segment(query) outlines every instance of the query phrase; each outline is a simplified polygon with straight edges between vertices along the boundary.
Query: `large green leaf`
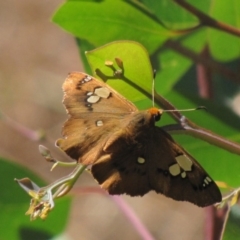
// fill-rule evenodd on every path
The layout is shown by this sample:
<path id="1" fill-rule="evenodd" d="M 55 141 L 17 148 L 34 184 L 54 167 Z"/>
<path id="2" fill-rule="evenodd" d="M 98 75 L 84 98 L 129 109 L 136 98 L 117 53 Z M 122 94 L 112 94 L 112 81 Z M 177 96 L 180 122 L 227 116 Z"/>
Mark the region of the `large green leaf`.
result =
<path id="1" fill-rule="evenodd" d="M 0 239 L 7 240 L 7 239 L 16 240 L 22 239 L 27 240 L 37 239 L 42 240 L 46 240 L 51 238 L 63 232 L 67 222 L 70 205 L 70 198 L 65 198 L 56 201 L 56 206 L 45 221 L 37 220 L 31 223 L 29 216 L 25 216 L 25 213 L 29 207 L 30 198 L 19 186 L 14 180 L 14 178 L 20 179 L 26 177 L 28 177 L 41 186 L 46 185 L 43 181 L 31 172 L 25 168 L 4 159 L 0 159 L 0 180 L 1 184 L 0 199 L 0 206 L 1 210 L 0 219 L 0 224 L 1 228 L 0 235 Z"/>
<path id="2" fill-rule="evenodd" d="M 166 39 L 176 34 L 171 31 L 166 29 L 147 12 L 142 8 L 139 5 L 135 6 L 126 1 L 116 0 L 118 1 L 107 0 L 102 1 L 68 1 L 60 7 L 53 17 L 53 21 L 77 37 L 87 40 L 95 46 L 99 46 L 115 40 L 132 40 L 141 42 L 147 48 L 149 52 L 154 52 Z"/>

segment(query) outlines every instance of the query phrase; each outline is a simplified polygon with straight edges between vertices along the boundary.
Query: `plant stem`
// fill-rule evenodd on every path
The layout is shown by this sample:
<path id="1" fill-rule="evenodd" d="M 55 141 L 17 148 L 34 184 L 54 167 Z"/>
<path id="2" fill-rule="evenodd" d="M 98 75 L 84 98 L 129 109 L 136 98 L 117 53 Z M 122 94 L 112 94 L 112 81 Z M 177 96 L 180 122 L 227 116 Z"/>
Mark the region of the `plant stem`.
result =
<path id="1" fill-rule="evenodd" d="M 210 67 L 205 65 L 201 63 L 198 63 L 196 67 L 197 73 L 197 82 L 199 91 L 199 95 L 203 98 L 207 99 L 211 99 L 213 95 L 212 82 L 212 71 Z M 202 57 L 206 59 L 208 59 L 210 58 L 209 49 L 207 45 L 206 45 L 202 51 L 200 55 L 200 57 Z"/>
<path id="2" fill-rule="evenodd" d="M 14 129 L 22 135 L 33 141 L 39 141 L 43 139 L 45 134 L 43 132 L 39 131 L 35 131 L 28 128 L 21 124 L 9 117 L 5 114 L 2 112 L 0 112 L 0 119 L 12 128 Z"/>
<path id="3" fill-rule="evenodd" d="M 174 0 L 175 4 L 176 3 L 194 15 L 198 18 L 201 24 L 200 26 L 202 25 L 214 28 L 228 33 L 239 37 L 240 35 L 240 30 L 217 20 L 207 15 L 192 5 L 183 0 Z"/>

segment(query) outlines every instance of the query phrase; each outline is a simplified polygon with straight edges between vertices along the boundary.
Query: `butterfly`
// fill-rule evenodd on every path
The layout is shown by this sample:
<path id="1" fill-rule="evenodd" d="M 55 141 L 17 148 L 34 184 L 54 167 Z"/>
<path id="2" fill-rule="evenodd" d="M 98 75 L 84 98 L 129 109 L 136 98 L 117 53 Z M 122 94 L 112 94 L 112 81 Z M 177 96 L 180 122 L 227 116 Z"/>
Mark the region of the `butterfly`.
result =
<path id="1" fill-rule="evenodd" d="M 84 73 L 76 72 L 71 72 L 63 84 L 64 97 L 63 102 L 69 115 L 68 119 L 64 125 L 62 132 L 63 138 L 57 140 L 56 145 L 79 163 L 90 167 L 93 176 L 103 189 L 107 190 L 111 195 L 126 194 L 133 196 L 142 196 L 151 190 L 155 191 L 173 199 L 181 201 L 187 201 L 202 207 L 208 206 L 221 201 L 222 197 L 219 189 L 213 180 L 193 157 L 184 150 L 181 146 L 177 144 L 169 134 L 160 127 L 154 124 L 161 119 L 162 110 L 153 107 L 144 111 L 139 111 L 134 104 L 126 99 L 113 89 L 103 82 Z"/>

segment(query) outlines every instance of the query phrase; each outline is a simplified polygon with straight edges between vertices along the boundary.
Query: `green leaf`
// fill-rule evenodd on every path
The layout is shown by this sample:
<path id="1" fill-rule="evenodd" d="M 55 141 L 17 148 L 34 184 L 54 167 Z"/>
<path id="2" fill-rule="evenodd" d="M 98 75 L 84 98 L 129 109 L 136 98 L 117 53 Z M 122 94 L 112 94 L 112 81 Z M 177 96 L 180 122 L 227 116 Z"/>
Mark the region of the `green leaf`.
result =
<path id="1" fill-rule="evenodd" d="M 145 10 L 138 5 L 134 7 L 133 3 L 119 0 L 116 1 L 108 0 L 102 1 L 71 1 L 67 2 L 60 7 L 53 17 L 53 21 L 78 38 L 84 39 L 95 46 L 99 46 L 115 40 L 128 40 L 139 41 L 147 48 L 149 52 L 154 52 L 166 39 L 176 34 L 165 28 Z"/>
<path id="2" fill-rule="evenodd" d="M 203 0 L 199 1 L 193 0 L 188 0 L 187 2 L 195 7 L 201 11 L 207 14 L 209 11 L 211 7 L 211 5 L 213 1 L 212 0 L 208 1 L 210 0 Z"/>
<path id="3" fill-rule="evenodd" d="M 98 67 L 106 76 L 113 76 L 113 70 L 105 65 L 105 61 L 109 61 L 113 62 L 116 69 L 120 68 L 115 63 L 115 57 L 119 58 L 123 61 L 124 71 L 124 76 L 131 81 L 147 91 L 147 92 L 151 93 L 151 89 L 152 83 L 153 73 L 150 61 L 146 50 L 143 46 L 136 42 L 130 41 L 116 41 L 94 50 L 86 53 L 87 58 L 93 72 L 93 74 Z M 122 80 L 115 80 L 109 80 L 107 83 L 112 86 L 118 91 L 122 93 L 125 97 L 134 102 L 146 98 L 146 96 L 142 93 Z"/>
<path id="4" fill-rule="evenodd" d="M 28 210 L 29 206 L 30 198 L 19 186 L 14 180 L 14 178 L 19 178 L 29 177 L 42 186 L 46 184 L 43 181 L 25 168 L 4 159 L 0 159 L 0 180 L 1 184 L 0 199 L 0 206 L 1 210 L 0 219 L 0 224 L 1 228 L 0 235 L 0 239 L 9 239 L 13 240 L 26 239 L 48 239 L 59 234 L 63 232 L 67 222 L 70 205 L 70 198 L 63 198 L 56 201 L 56 206 L 45 221 L 37 220 L 31 223 L 29 216 L 25 216 L 25 212 Z"/>

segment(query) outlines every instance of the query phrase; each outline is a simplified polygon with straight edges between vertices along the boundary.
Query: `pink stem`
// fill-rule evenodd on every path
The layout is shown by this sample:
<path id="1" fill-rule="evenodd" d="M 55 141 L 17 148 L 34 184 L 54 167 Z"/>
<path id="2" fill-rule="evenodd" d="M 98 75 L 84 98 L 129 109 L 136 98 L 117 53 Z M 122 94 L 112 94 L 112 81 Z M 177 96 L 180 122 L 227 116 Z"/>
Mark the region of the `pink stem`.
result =
<path id="1" fill-rule="evenodd" d="M 122 211 L 134 227 L 140 236 L 145 240 L 154 240 L 154 238 L 148 230 L 140 220 L 132 209 L 122 198 L 123 197 L 115 196 L 111 196 L 111 197 Z"/>
<path id="2" fill-rule="evenodd" d="M 40 132 L 36 131 L 34 131 L 28 128 L 23 125 L 22 125 L 9 117 L 8 116 L 1 112 L 1 119 L 7 124 L 20 133 L 20 134 L 33 141 L 38 141 L 40 140 L 42 136 L 41 136 Z"/>
<path id="3" fill-rule="evenodd" d="M 199 92 L 199 94 L 202 98 L 211 99 L 213 95 L 212 86 L 212 73 L 211 68 L 203 64 L 199 63 L 198 63 L 196 67 L 197 69 L 197 80 Z M 201 55 L 203 58 L 208 59 L 210 58 L 209 49 L 208 51 L 208 46 L 205 46 L 205 47 L 202 52 Z"/>
<path id="4" fill-rule="evenodd" d="M 95 193 L 102 194 L 106 196 L 109 196 L 116 204 L 119 208 L 125 215 L 129 221 L 136 230 L 143 240 L 153 240 L 155 239 L 141 221 L 129 205 L 124 201 L 122 197 L 118 196 L 114 195 L 116 196 L 106 194 L 106 192 L 99 188 L 95 187 L 85 187 L 87 188 L 76 189 L 76 188 L 72 190 L 72 193 L 77 194 L 85 193 L 86 194 L 91 193 Z"/>

